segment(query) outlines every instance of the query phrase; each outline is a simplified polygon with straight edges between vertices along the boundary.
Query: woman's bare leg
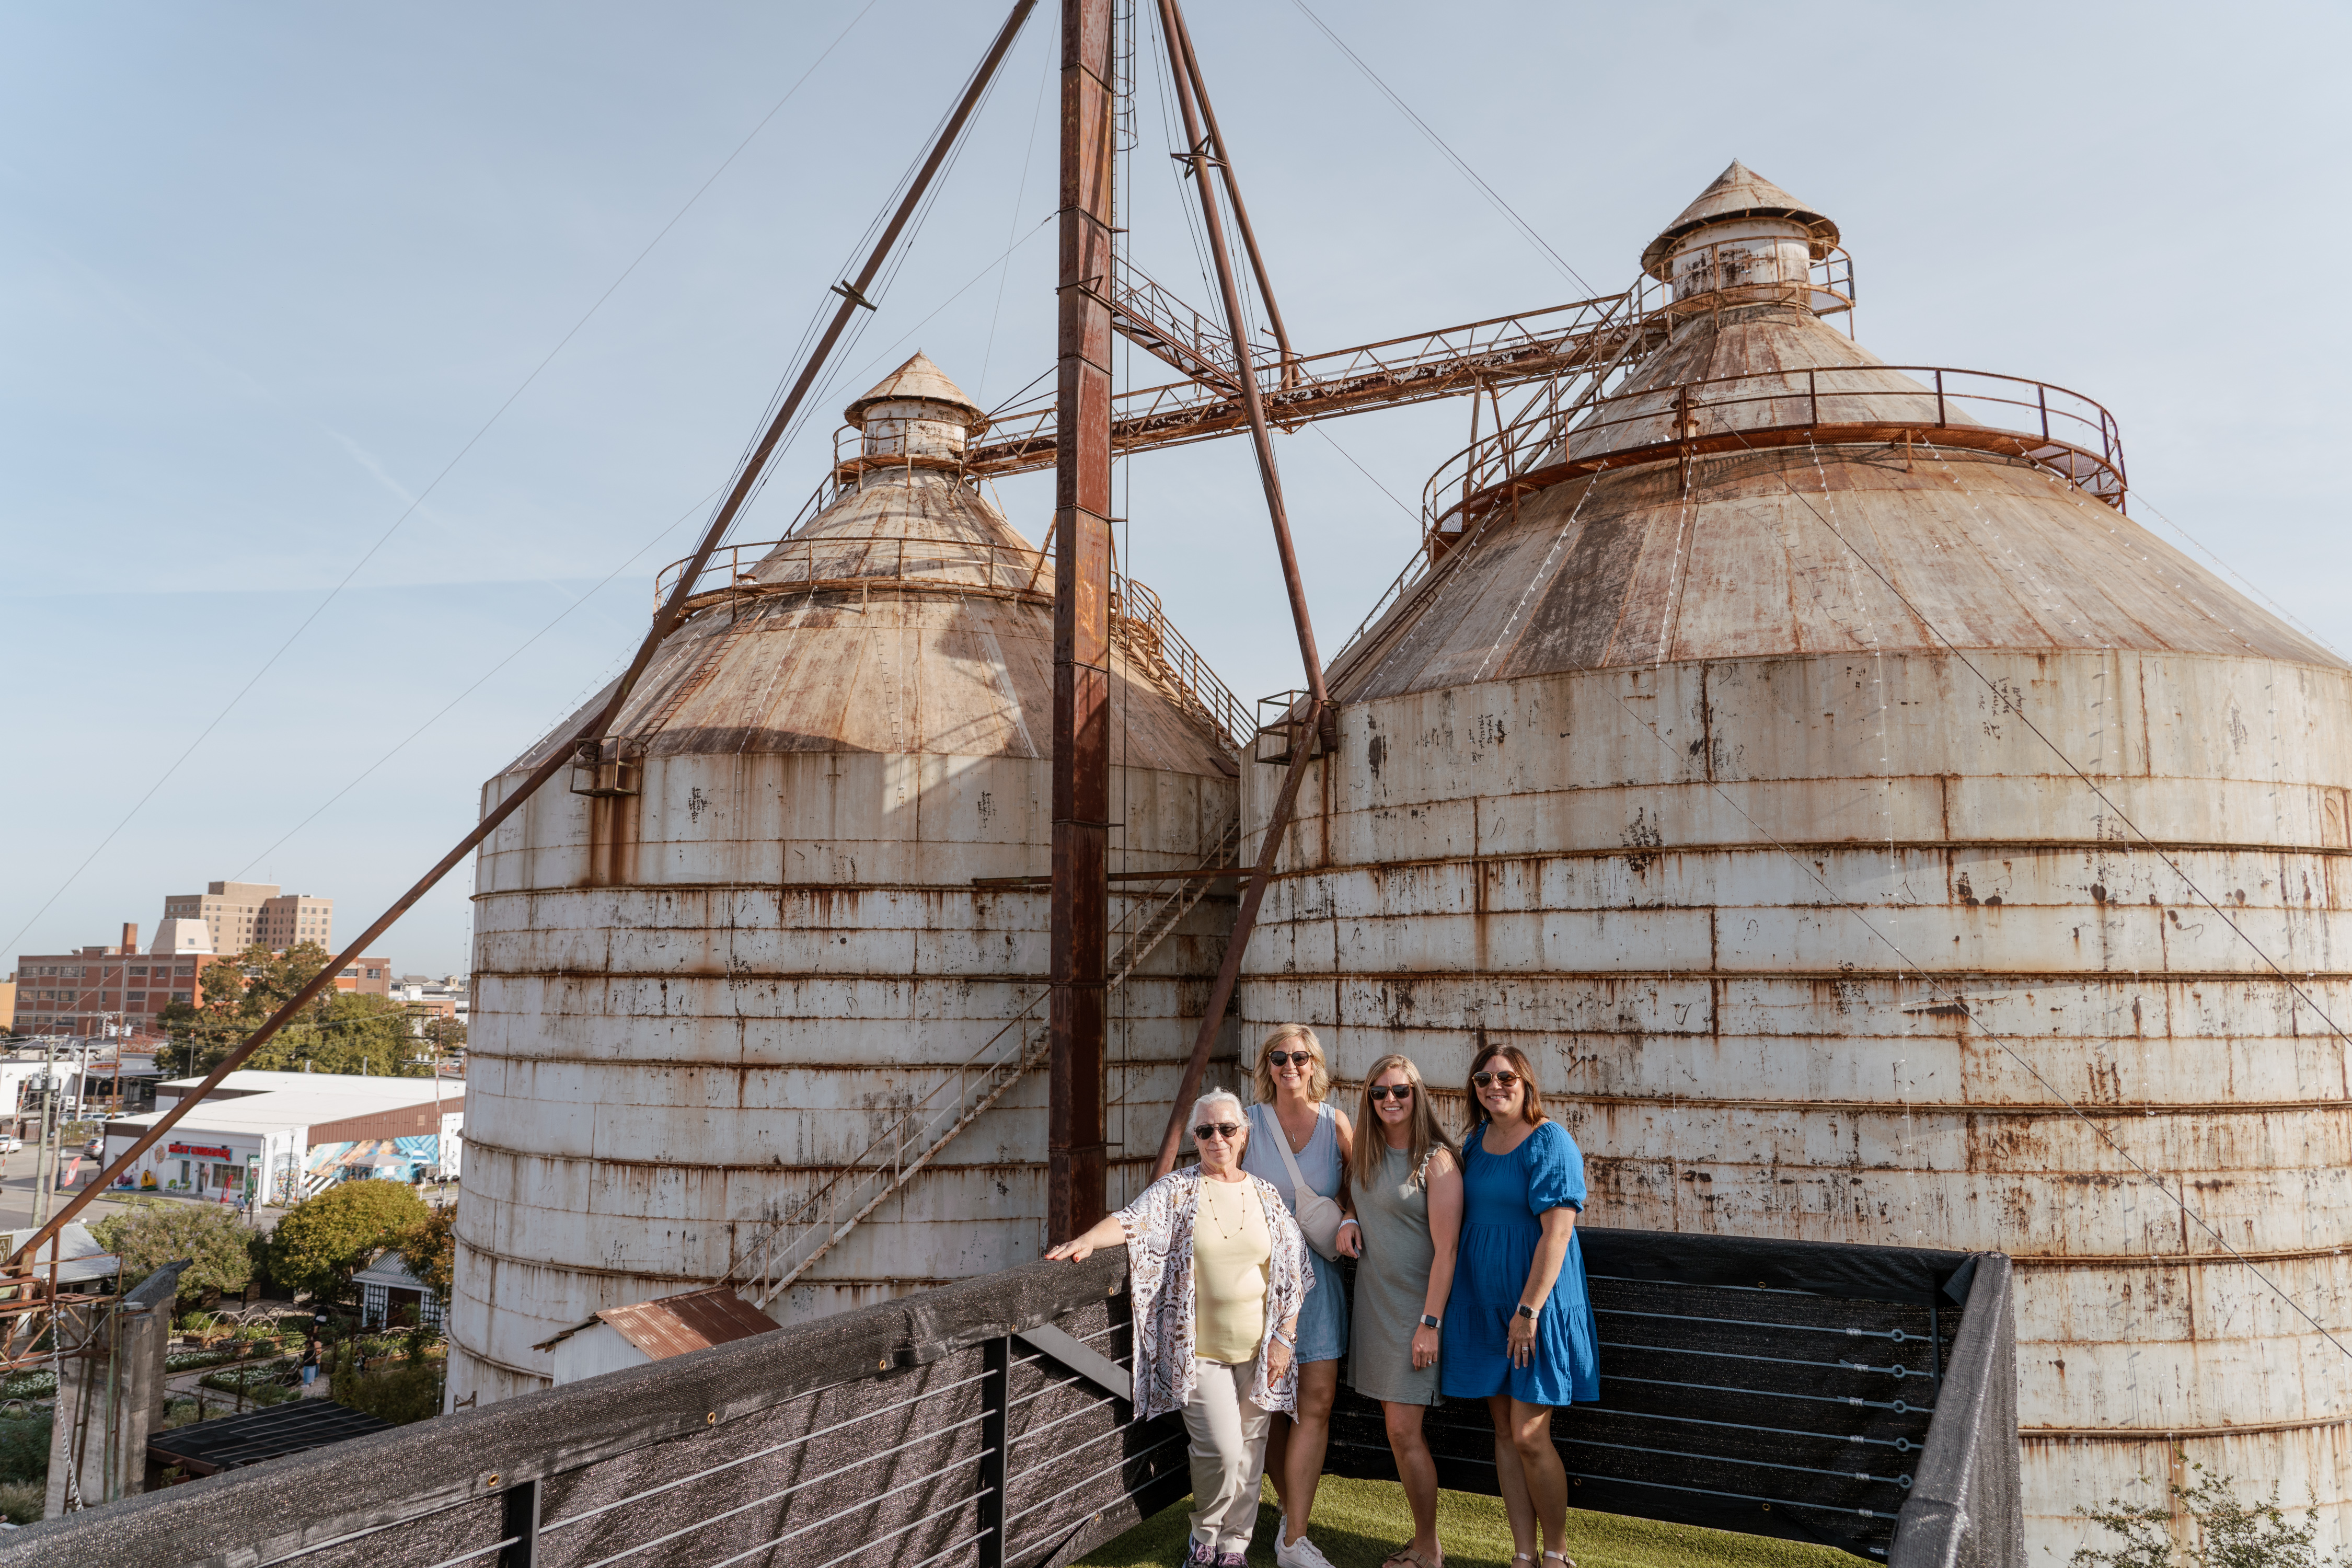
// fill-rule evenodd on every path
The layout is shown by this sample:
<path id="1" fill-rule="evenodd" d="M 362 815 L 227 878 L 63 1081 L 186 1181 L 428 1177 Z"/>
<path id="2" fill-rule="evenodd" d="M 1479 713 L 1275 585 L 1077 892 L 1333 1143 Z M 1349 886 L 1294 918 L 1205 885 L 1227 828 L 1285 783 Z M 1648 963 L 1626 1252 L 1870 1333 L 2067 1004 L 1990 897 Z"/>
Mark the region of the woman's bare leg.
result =
<path id="1" fill-rule="evenodd" d="M 1535 1511 L 1512 1422 L 1513 1400 L 1507 1393 L 1490 1396 L 1487 1401 L 1493 1426 L 1497 1480 L 1513 1539 L 1514 1552 L 1536 1560 L 1540 1557 Z"/>
<path id="2" fill-rule="evenodd" d="M 1297 1409 L 1290 1421 L 1282 1456 L 1282 1480 L 1277 1489 L 1289 1526 L 1289 1539 L 1294 1542 L 1306 1534 L 1328 1447 L 1330 1412 L 1336 1394 L 1339 1362 L 1334 1360 L 1306 1363 L 1297 1370 Z"/>
<path id="3" fill-rule="evenodd" d="M 1551 1435 L 1551 1407 L 1522 1403 L 1512 1399 L 1509 1415 L 1522 1483 L 1549 1547 L 1564 1552 L 1567 1483 L 1563 1467 Z"/>
<path id="4" fill-rule="evenodd" d="M 1439 1551 L 1436 1532 L 1437 1478 L 1423 1428 L 1424 1405 L 1383 1402 L 1382 1405 L 1386 1433 L 1415 1525 L 1412 1549 L 1431 1562 L 1436 1562 Z"/>
<path id="5" fill-rule="evenodd" d="M 1271 1413 L 1264 1474 L 1275 1488 L 1280 1510 L 1286 1516 L 1289 1496 L 1286 1462 L 1292 1418 L 1286 1413 Z"/>

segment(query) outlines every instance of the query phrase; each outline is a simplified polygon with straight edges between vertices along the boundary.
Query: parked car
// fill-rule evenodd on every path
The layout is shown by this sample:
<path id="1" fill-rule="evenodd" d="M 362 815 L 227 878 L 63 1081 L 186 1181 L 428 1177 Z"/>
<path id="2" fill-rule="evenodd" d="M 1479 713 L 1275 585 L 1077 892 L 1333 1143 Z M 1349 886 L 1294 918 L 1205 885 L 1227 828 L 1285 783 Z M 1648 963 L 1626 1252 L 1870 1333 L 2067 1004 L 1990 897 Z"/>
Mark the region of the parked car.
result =
<path id="1" fill-rule="evenodd" d="M 0 1134 L 0 1154 L 15 1153 L 21 1151 L 25 1146 L 22 1139 L 13 1134 Z"/>

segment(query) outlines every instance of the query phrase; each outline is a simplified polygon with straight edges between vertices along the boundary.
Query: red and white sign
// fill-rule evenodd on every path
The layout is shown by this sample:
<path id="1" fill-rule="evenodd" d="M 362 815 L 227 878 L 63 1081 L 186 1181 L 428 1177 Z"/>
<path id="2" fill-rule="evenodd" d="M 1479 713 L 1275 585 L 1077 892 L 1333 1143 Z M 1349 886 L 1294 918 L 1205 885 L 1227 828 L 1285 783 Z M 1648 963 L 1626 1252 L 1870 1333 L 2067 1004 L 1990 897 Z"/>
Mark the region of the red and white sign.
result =
<path id="1" fill-rule="evenodd" d="M 226 1147 L 210 1147 L 174 1142 L 169 1145 L 168 1152 L 174 1155 L 190 1155 L 225 1161 L 231 1158 L 231 1151 Z"/>

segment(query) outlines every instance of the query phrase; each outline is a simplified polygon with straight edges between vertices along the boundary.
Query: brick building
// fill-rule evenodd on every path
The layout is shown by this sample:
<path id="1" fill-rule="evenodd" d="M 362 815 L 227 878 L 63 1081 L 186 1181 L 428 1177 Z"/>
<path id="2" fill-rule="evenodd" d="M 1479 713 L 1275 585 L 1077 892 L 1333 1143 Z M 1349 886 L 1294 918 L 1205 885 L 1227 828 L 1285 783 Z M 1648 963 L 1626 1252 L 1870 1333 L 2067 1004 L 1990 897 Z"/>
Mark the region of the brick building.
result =
<path id="1" fill-rule="evenodd" d="M 215 952 L 139 952 L 137 924 L 125 923 L 119 946 L 89 946 L 66 953 L 18 955 L 16 1026 L 28 1034 L 100 1035 L 108 1023 L 129 1023 L 136 1033 L 154 1032 L 154 1015 L 172 1001 L 195 1002 L 203 968 L 221 960 Z"/>
<path id="2" fill-rule="evenodd" d="M 152 950 L 142 954 L 138 949 L 138 926 L 126 922 L 119 946 L 83 948 L 61 954 L 22 954 L 17 961 L 16 1028 L 26 1034 L 100 1035 L 109 1023 L 128 1023 L 134 1034 L 160 1033 L 155 1016 L 171 1002 L 200 1003 L 202 972 L 211 964 L 233 959 L 237 954 L 171 949 L 188 934 L 181 929 L 194 916 L 168 919 Z M 335 978 L 335 989 L 348 993 L 390 994 L 394 975 L 387 959 L 369 956 L 346 966 Z"/>

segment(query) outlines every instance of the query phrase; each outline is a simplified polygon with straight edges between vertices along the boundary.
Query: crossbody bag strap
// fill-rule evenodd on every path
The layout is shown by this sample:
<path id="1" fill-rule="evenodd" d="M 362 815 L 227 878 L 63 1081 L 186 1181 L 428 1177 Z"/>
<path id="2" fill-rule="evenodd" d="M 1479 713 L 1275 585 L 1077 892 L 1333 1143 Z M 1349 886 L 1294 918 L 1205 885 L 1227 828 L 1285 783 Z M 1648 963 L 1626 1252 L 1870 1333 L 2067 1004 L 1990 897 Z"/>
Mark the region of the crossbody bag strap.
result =
<path id="1" fill-rule="evenodd" d="M 1312 1194 L 1313 1190 L 1306 1182 L 1276 1113 L 1271 1105 L 1264 1105 L 1267 1121 L 1272 1123 L 1274 1140 L 1292 1183 L 1291 1207 L 1295 1214 L 1299 1208 L 1304 1195 Z M 1318 1107 L 1318 1130 L 1322 1108 Z"/>

